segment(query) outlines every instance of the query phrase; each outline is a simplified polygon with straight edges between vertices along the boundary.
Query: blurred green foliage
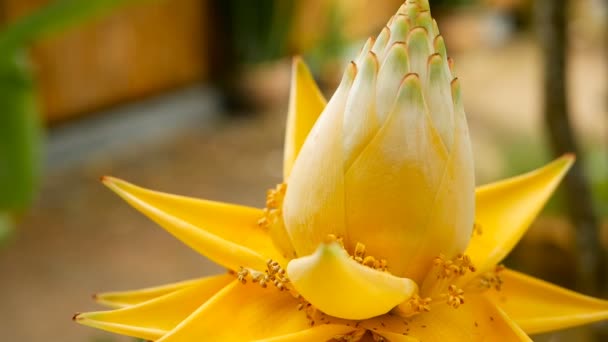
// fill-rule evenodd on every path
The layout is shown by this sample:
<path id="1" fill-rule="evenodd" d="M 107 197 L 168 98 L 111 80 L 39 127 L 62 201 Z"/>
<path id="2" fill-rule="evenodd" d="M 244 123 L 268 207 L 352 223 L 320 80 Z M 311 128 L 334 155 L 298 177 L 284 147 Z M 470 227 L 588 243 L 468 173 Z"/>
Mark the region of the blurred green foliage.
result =
<path id="1" fill-rule="evenodd" d="M 590 145 L 585 147 L 581 155 L 577 155 L 577 159 L 576 163 L 583 163 L 587 178 L 590 184 L 592 197 L 598 214 L 604 218 L 608 218 L 608 158 L 606 154 L 605 146 L 599 145 Z M 552 157 L 551 151 L 547 145 L 538 142 L 534 138 L 519 137 L 518 139 L 505 144 L 506 147 L 503 153 L 508 163 L 505 171 L 507 175 L 518 175 L 535 169 L 550 161 Z M 564 194 L 559 190 L 556 195 L 552 196 L 545 208 L 543 212 L 553 214 L 562 213 L 565 207 Z"/>
<path id="2" fill-rule="evenodd" d="M 235 58 L 239 61 L 247 63 L 257 63 L 275 59 L 285 56 L 288 52 L 288 44 L 290 29 L 293 19 L 295 6 L 293 1 L 259 0 L 253 2 L 246 0 L 227 0 L 219 3 L 226 18 L 229 22 Z"/>
<path id="3" fill-rule="evenodd" d="M 12 219 L 9 215 L 4 213 L 0 213 L 0 247 L 6 242 L 12 231 L 13 227 L 12 223 Z"/>
<path id="4" fill-rule="evenodd" d="M 32 201 L 41 174 L 42 141 L 43 143 L 41 120 L 36 100 L 35 80 L 27 62 L 27 49 L 32 42 L 43 37 L 69 27 L 92 19 L 109 12 L 118 6 L 142 0 L 56 0 L 6 27 L 0 34 L 0 239 L 12 230 L 10 213 L 21 211 Z"/>
<path id="5" fill-rule="evenodd" d="M 0 117 L 0 166 L 0 208 L 7 210 L 21 210 L 32 200 L 40 169 L 41 145 L 41 133 L 40 120 L 36 105 L 34 84 L 22 50 L 2 54 L 0 61 L 0 106 L 2 113 Z"/>

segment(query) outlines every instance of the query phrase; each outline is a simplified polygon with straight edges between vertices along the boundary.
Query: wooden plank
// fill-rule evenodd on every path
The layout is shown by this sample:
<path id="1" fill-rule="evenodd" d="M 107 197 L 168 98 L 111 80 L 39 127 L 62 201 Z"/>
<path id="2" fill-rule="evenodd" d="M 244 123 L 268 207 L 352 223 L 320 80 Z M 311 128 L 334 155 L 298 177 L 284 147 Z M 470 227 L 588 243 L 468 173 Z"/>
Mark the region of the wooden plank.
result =
<path id="1" fill-rule="evenodd" d="M 37 43 L 31 51 L 36 70 L 45 117 L 49 121 L 58 121 L 171 88 L 205 79 L 208 74 L 208 40 L 206 23 L 207 11 L 206 0 L 157 0 L 128 7 L 108 16 Z M 4 0 L 5 13 L 9 21 L 18 17 L 47 2 L 49 0 Z"/>

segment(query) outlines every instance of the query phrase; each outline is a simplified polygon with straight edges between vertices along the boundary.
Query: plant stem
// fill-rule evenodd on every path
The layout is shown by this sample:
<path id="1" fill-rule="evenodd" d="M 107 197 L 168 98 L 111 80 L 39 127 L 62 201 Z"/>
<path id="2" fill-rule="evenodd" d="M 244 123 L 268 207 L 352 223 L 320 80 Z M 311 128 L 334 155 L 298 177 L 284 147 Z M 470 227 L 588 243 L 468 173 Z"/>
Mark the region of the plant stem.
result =
<path id="1" fill-rule="evenodd" d="M 540 0 L 535 3 L 539 28 L 540 39 L 543 49 L 544 73 L 544 121 L 548 131 L 551 147 L 556 155 L 572 152 L 580 156 L 580 150 L 577 144 L 570 121 L 568 107 L 568 96 L 566 86 L 566 78 L 568 43 L 567 0 Z M 570 219 L 577 229 L 578 263 L 578 277 L 580 289 L 589 293 L 598 294 L 605 290 L 606 257 L 600 243 L 598 218 L 595 213 L 589 185 L 585 177 L 584 165 L 579 160 L 565 178 L 564 185 L 567 209 Z"/>

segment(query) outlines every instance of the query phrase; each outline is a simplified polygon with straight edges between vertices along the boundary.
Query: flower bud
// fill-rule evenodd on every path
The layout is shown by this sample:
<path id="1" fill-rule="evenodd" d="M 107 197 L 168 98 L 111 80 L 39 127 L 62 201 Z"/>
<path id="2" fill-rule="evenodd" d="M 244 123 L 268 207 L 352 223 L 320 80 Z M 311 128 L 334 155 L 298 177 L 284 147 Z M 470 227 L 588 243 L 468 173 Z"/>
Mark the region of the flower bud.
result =
<path id="1" fill-rule="evenodd" d="M 289 176 L 283 212 L 286 229 L 298 256 L 310 255 L 329 234 L 341 237 L 348 252 L 352 252 L 358 242 L 364 244 L 369 255 L 386 260 L 391 274 L 421 281 L 435 257 L 442 254 L 448 257 L 463 252 L 468 243 L 473 225 L 474 209 L 474 191 L 473 164 L 467 125 L 458 82 L 452 74 L 443 41 L 425 3 L 419 1 L 405 3 L 376 39 L 370 39 L 354 63 L 350 64 L 338 89 L 329 102 L 305 141 Z"/>

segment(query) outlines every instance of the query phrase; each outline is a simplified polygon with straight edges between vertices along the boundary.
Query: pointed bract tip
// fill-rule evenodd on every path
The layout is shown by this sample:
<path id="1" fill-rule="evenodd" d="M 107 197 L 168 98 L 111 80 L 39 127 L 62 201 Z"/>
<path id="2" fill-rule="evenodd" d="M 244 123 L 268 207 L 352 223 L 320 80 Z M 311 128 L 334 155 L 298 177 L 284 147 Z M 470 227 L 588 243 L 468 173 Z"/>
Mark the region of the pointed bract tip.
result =
<path id="1" fill-rule="evenodd" d="M 428 57 L 427 62 L 430 66 L 432 64 L 436 64 L 440 65 L 442 62 L 442 57 L 440 53 L 433 53 Z"/>
<path id="2" fill-rule="evenodd" d="M 302 57 L 298 55 L 296 55 L 292 57 L 292 69 L 294 73 L 301 70 L 304 66 L 305 69 L 306 65 Z"/>
<path id="3" fill-rule="evenodd" d="M 428 31 L 425 27 L 421 26 L 416 26 L 410 30 L 410 36 L 413 36 L 417 34 L 423 34 L 426 36 L 428 36 Z"/>
<path id="4" fill-rule="evenodd" d="M 104 176 L 100 177 L 100 180 L 104 185 L 109 186 L 112 184 L 120 182 L 120 180 L 114 177 L 105 175 L 107 176 Z"/>
<path id="5" fill-rule="evenodd" d="M 565 153 L 561 158 L 568 160 L 572 162 L 575 162 L 576 160 L 576 154 L 572 152 L 567 152 L 569 153 Z"/>
<path id="6" fill-rule="evenodd" d="M 401 101 L 405 103 L 416 104 L 420 105 L 424 101 L 423 99 L 421 82 L 418 74 L 414 73 L 407 73 L 404 77 L 401 83 L 398 94 L 398 101 Z"/>
<path id="7" fill-rule="evenodd" d="M 574 153 L 570 152 L 563 154 L 562 156 L 558 158 L 556 162 L 562 164 L 568 168 L 566 169 L 570 169 L 575 162 L 576 160 L 576 156 Z"/>
<path id="8" fill-rule="evenodd" d="M 72 317 L 73 322 L 74 321 L 78 321 L 82 320 L 81 313 L 77 313 L 79 312 L 75 313 Z"/>
<path id="9" fill-rule="evenodd" d="M 403 79 L 401 83 L 403 84 L 407 82 L 412 82 L 415 78 L 418 82 L 419 80 L 419 75 L 416 73 L 407 73 L 403 78 Z"/>

